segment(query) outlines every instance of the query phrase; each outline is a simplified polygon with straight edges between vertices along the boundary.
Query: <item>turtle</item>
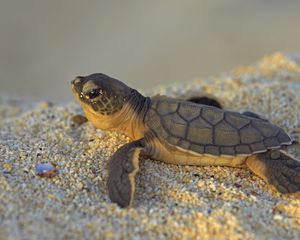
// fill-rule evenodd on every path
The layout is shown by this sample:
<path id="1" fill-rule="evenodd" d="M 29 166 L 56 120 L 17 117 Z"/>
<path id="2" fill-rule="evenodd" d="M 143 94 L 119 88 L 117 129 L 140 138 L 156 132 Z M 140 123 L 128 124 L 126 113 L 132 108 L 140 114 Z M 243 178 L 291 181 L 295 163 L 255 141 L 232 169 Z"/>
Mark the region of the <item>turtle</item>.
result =
<path id="1" fill-rule="evenodd" d="M 139 168 L 140 156 L 146 157 L 172 164 L 183 165 L 210 166 L 223 166 L 247 168 L 266 182 L 271 189 L 281 193 L 300 197 L 300 161 L 286 152 L 287 148 L 295 143 L 291 137 L 281 128 L 273 124 L 269 121 L 252 112 L 241 113 L 225 110 L 206 101 L 195 102 L 163 96 L 147 97 L 120 81 L 102 73 L 96 73 L 86 76 L 78 76 L 71 82 L 73 94 L 82 107 L 87 119 L 97 128 L 104 130 L 112 130 L 121 132 L 129 137 L 132 141 L 122 146 L 110 157 L 108 166 L 109 172 L 107 182 L 108 194 L 111 201 L 123 208 L 132 206 L 135 193 L 135 181 Z"/>

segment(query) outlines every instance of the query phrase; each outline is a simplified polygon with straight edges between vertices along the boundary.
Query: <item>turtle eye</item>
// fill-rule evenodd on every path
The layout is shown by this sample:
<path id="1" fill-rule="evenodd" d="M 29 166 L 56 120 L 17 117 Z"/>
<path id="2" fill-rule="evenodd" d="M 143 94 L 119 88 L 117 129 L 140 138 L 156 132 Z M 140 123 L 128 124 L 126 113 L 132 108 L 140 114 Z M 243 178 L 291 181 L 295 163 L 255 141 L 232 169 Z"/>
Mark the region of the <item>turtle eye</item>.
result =
<path id="1" fill-rule="evenodd" d="M 93 99 L 99 96 L 100 94 L 100 89 L 95 89 L 93 90 L 92 90 L 87 93 L 87 97 L 90 99 Z"/>

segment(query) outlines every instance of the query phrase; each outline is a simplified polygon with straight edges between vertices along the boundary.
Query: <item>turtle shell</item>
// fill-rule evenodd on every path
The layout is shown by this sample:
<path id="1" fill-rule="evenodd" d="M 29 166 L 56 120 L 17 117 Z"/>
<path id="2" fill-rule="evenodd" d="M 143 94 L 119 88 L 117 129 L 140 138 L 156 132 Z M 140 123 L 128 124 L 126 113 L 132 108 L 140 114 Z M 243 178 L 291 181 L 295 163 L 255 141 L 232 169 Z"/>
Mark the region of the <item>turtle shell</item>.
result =
<path id="1" fill-rule="evenodd" d="M 154 132 L 161 142 L 186 150 L 199 154 L 222 155 L 236 156 L 237 155 L 250 155 L 261 152 L 265 152 L 269 149 L 278 148 L 282 145 L 288 145 L 292 144 L 291 138 L 280 128 L 264 120 L 234 112 L 227 111 L 213 107 L 174 99 L 163 98 L 161 99 L 154 98 L 152 101 L 148 112 L 145 117 L 145 122 L 150 129 Z"/>

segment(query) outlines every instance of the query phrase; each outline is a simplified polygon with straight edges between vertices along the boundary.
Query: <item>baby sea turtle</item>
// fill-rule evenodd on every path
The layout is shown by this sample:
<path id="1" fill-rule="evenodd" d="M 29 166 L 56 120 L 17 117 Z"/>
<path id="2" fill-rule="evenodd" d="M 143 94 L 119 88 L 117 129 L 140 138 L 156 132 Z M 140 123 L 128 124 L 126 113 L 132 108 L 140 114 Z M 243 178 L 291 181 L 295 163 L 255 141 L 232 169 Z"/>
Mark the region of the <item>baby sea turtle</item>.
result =
<path id="1" fill-rule="evenodd" d="M 145 156 L 168 163 L 174 164 L 208 166 L 207 165 L 239 167 L 246 167 L 266 181 L 272 188 L 283 194 L 293 194 L 300 197 L 300 162 L 286 153 L 283 149 L 285 145 L 292 145 L 293 141 L 284 130 L 255 114 L 247 112 L 243 114 L 224 110 L 217 107 L 160 96 L 151 98 L 142 96 L 138 91 L 127 86 L 120 81 L 100 73 L 96 73 L 85 77 L 77 77 L 72 83 L 72 91 L 82 106 L 88 120 L 97 128 L 108 130 L 117 130 L 129 136 L 133 141 L 121 147 L 111 158 L 109 164 L 109 175 L 107 183 L 110 200 L 123 207 L 131 206 L 134 196 L 136 175 L 139 170 L 139 155 Z"/>

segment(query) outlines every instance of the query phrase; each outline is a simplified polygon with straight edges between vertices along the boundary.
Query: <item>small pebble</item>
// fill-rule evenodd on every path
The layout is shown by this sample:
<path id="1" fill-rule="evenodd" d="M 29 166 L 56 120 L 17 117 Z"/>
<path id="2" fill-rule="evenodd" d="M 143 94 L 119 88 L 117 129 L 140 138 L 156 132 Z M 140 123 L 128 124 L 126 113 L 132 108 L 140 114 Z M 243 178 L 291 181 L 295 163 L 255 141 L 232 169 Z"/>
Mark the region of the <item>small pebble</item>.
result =
<path id="1" fill-rule="evenodd" d="M 79 114 L 77 115 L 76 115 L 71 118 L 73 122 L 79 125 L 81 125 L 89 120 L 85 117 Z"/>
<path id="2" fill-rule="evenodd" d="M 84 185 L 80 182 L 76 185 L 77 190 L 80 191 L 83 189 Z"/>
<path id="3" fill-rule="evenodd" d="M 97 176 L 97 169 L 96 168 L 92 168 L 90 169 L 92 174 L 95 176 Z"/>
<path id="4" fill-rule="evenodd" d="M 8 163 L 5 163 L 1 166 L 3 166 L 3 173 L 5 174 L 7 174 L 11 173 L 12 169 L 12 165 Z"/>
<path id="5" fill-rule="evenodd" d="M 36 167 L 36 171 L 38 176 L 47 178 L 51 178 L 57 175 L 58 171 L 55 166 L 51 163 L 38 163 Z"/>
<path id="6" fill-rule="evenodd" d="M 52 102 L 44 101 L 45 102 L 40 102 L 37 106 L 38 108 L 45 109 L 49 108 L 53 106 L 53 103 Z"/>
<path id="7" fill-rule="evenodd" d="M 57 199 L 55 195 L 53 194 L 48 194 L 48 198 L 54 201 L 58 200 Z"/>
<path id="8" fill-rule="evenodd" d="M 277 214 L 275 215 L 274 215 L 273 219 L 276 220 L 281 221 L 283 218 L 281 215 Z"/>
<path id="9" fill-rule="evenodd" d="M 234 183 L 234 186 L 238 188 L 241 188 L 243 186 L 239 183 Z"/>

